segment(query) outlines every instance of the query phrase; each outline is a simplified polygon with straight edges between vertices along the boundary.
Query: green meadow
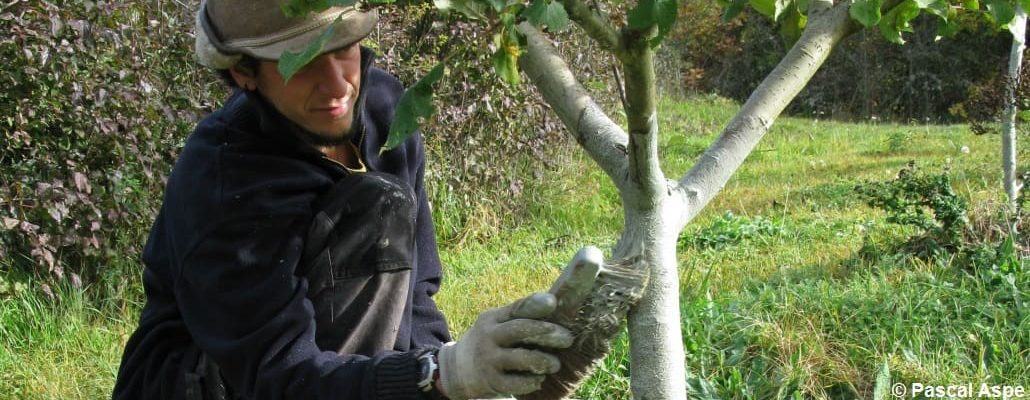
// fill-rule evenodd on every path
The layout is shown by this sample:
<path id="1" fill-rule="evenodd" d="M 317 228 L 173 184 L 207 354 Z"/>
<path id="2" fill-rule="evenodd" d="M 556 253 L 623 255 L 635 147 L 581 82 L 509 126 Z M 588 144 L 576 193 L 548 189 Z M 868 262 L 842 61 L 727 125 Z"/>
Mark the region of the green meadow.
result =
<path id="1" fill-rule="evenodd" d="M 732 399 L 803 398 L 832 399 L 875 398 L 877 385 L 1021 385 L 1030 391 L 1030 270 L 1025 260 L 1005 274 L 985 274 L 946 253 L 920 258 L 898 249 L 919 231 L 887 222 L 883 211 L 869 207 L 854 189 L 859 183 L 890 181 L 913 159 L 925 173 L 949 173 L 956 193 L 969 201 L 972 225 L 994 214 L 1002 203 L 999 137 L 975 136 L 964 125 L 942 126 L 841 122 L 780 118 L 715 200 L 682 233 L 679 243 L 682 323 L 692 397 Z M 562 167 L 525 182 L 523 210 L 515 216 L 492 211 L 486 203 L 465 226 L 454 229 L 445 200 L 435 207 L 434 217 L 442 232 L 439 245 L 445 269 L 444 285 L 437 298 L 457 338 L 472 324 L 480 311 L 507 303 L 531 292 L 546 290 L 568 258 L 583 244 L 611 248 L 623 224 L 619 197 L 605 175 L 577 150 Z M 15 275 L 0 276 L 0 399 L 92 399 L 109 397 L 125 340 L 134 327 L 143 298 L 139 283 L 140 267 L 128 259 L 122 271 L 133 271 L 116 285 L 57 288 L 55 299 L 46 298 L 27 278 Z M 680 177 L 720 131 L 739 105 L 719 98 L 701 97 L 682 100 L 663 100 L 660 105 L 663 169 L 669 178 Z M 628 399 L 630 362 L 625 334 L 577 397 L 596 399 Z"/>

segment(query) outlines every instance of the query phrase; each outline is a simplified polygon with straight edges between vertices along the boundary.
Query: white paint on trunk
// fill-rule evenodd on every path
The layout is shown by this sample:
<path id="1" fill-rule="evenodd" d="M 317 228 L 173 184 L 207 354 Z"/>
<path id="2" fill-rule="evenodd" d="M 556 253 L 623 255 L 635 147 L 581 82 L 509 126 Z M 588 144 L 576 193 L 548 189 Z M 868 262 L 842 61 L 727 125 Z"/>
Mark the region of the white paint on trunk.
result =
<path id="1" fill-rule="evenodd" d="M 675 215 L 682 213 L 683 204 L 678 196 L 660 195 L 657 209 L 637 213 L 626 209 L 626 227 L 613 253 L 616 258 L 637 255 L 642 256 L 647 266 L 651 269 L 650 284 L 641 301 L 629 315 L 630 353 L 632 362 L 631 375 L 631 388 L 635 399 L 686 399 L 686 368 L 681 328 L 679 279 L 678 275 L 676 245 L 680 230 L 669 223 Z"/>
<path id="2" fill-rule="evenodd" d="M 1017 203 L 1017 197 L 1020 189 L 1017 184 L 1016 169 L 1017 164 L 1016 155 L 1016 119 L 1018 111 L 1016 95 L 1025 45 L 1025 35 L 1027 20 L 1026 12 L 1017 1 L 1016 16 L 1010 24 L 1010 31 L 1013 37 L 1008 68 L 1008 80 L 1005 94 L 1006 98 L 1002 132 L 1002 161 L 1004 188 L 1008 198 L 1010 210 L 1015 211 Z"/>

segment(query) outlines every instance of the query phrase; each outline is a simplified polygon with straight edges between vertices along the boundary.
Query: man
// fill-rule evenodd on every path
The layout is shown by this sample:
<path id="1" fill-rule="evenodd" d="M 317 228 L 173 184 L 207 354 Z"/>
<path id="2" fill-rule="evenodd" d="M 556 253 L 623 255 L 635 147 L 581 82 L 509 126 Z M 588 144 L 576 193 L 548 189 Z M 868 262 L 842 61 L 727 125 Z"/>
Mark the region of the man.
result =
<path id="1" fill-rule="evenodd" d="M 555 297 L 539 293 L 511 305 L 485 312 L 459 342 L 450 342 L 447 326 L 432 298 L 440 286 L 440 266 L 423 181 L 425 152 L 417 134 L 397 149 L 380 154 L 402 86 L 394 77 L 372 66 L 372 52 L 356 44 L 376 25 L 376 14 L 338 7 L 292 20 L 283 16 L 277 0 L 206 0 L 197 14 L 197 54 L 200 62 L 221 72 L 237 90 L 221 109 L 201 121 L 185 145 L 168 180 L 164 202 L 144 249 L 144 285 L 147 297 L 138 328 L 127 343 L 113 396 L 117 399 L 277 399 L 281 398 L 358 399 L 478 398 L 532 392 L 561 365 L 551 351 L 570 346 L 573 337 L 565 328 L 539 320 L 555 309 Z M 322 54 L 285 82 L 274 64 L 283 50 L 297 51 L 320 35 L 342 13 Z"/>

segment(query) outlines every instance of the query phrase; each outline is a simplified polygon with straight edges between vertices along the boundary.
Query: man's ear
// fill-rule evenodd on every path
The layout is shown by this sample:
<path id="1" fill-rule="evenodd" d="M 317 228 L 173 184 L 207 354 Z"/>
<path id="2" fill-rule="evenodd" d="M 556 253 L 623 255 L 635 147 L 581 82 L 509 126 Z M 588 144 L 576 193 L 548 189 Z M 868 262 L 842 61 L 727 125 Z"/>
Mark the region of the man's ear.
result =
<path id="1" fill-rule="evenodd" d="M 257 79 L 256 72 L 249 68 L 243 67 L 238 63 L 230 67 L 229 71 L 232 77 L 238 86 L 244 89 L 252 91 L 257 89 Z"/>

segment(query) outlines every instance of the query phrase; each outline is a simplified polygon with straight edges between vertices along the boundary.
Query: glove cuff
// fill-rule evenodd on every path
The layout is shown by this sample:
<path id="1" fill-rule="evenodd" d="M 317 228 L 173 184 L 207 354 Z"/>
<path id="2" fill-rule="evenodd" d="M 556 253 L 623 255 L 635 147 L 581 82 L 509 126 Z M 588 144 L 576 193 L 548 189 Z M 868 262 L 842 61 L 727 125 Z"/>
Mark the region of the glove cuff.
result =
<path id="1" fill-rule="evenodd" d="M 444 343 L 438 353 L 439 371 L 441 388 L 444 396 L 452 400 L 465 400 L 469 398 L 464 387 L 461 384 L 462 381 L 460 367 L 455 346 L 455 342 Z"/>

